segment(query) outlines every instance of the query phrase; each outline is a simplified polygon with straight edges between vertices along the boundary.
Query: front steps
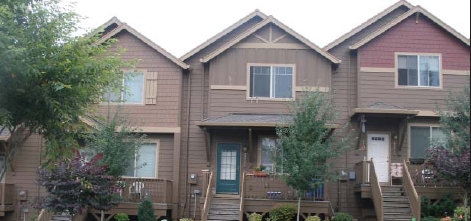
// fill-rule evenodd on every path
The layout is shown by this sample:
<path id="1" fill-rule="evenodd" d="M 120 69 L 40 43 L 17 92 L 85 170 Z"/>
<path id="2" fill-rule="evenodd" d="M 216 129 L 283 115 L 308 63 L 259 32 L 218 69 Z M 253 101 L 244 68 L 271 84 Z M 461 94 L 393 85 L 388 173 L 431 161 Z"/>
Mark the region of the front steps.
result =
<path id="1" fill-rule="evenodd" d="M 383 215 L 384 221 L 409 221 L 413 218 L 412 212 L 410 208 L 410 204 L 409 199 L 406 195 L 404 191 L 404 186 L 382 186 L 383 202 Z"/>
<path id="2" fill-rule="evenodd" d="M 211 204 L 209 210 L 208 217 L 207 221 L 238 221 L 239 219 L 240 199 L 236 198 L 231 198 L 220 196 L 214 196 L 211 200 Z"/>

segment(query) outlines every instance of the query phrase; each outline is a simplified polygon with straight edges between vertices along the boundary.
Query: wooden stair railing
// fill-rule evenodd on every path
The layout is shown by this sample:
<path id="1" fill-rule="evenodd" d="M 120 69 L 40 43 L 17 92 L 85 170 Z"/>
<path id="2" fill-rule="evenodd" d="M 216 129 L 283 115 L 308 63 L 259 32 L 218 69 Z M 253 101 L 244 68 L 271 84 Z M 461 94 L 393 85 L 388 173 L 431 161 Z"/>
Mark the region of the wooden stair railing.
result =
<path id="1" fill-rule="evenodd" d="M 239 217 L 239 221 L 243 221 L 244 213 L 244 206 L 245 192 L 245 188 L 246 172 L 244 172 L 243 175 L 242 179 L 242 183 L 240 196 L 240 200 Z"/>
<path id="2" fill-rule="evenodd" d="M 409 199 L 410 204 L 413 215 L 416 219 L 418 221 L 422 220 L 421 219 L 421 200 L 416 190 L 409 171 L 409 167 L 405 159 L 404 159 L 403 165 L 404 163 L 404 175 L 403 179 L 404 187 L 406 193 Z"/>
<path id="3" fill-rule="evenodd" d="M 371 186 L 372 196 L 376 214 L 377 218 L 378 221 L 384 221 L 383 216 L 383 196 L 379 182 L 376 173 L 374 165 L 373 159 L 371 159 L 370 166 L 370 172 L 371 180 L 370 178 Z"/>
<path id="4" fill-rule="evenodd" d="M 44 209 L 42 209 L 39 214 L 36 220 L 37 221 L 50 221 L 52 217 L 52 213 L 49 212 Z"/>
<path id="5" fill-rule="evenodd" d="M 214 185 L 213 176 L 213 172 L 210 172 L 209 175 L 208 184 L 205 193 L 205 199 L 202 211 L 201 218 L 202 221 L 207 221 L 208 215 L 209 210 L 211 202 L 213 185 Z"/>

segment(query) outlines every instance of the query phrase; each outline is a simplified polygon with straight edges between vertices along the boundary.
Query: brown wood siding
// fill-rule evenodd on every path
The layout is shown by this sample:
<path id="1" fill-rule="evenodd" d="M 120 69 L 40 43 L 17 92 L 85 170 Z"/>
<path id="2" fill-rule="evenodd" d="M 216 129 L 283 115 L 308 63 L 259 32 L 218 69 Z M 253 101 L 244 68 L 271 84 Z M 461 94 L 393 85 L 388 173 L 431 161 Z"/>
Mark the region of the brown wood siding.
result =
<path id="1" fill-rule="evenodd" d="M 423 15 L 419 16 L 418 24 L 416 22 L 416 14 L 406 19 L 359 49 L 361 55 L 361 59 L 360 63 L 362 67 L 370 67 L 395 68 L 395 52 L 426 53 L 442 53 L 442 58 L 443 68 L 453 70 L 470 70 L 470 48 L 462 42 L 429 19 Z"/>
<path id="2" fill-rule="evenodd" d="M 469 76 L 461 75 L 443 75 L 443 89 L 421 89 L 399 88 L 395 88 L 395 73 L 368 73 L 360 72 L 360 83 L 359 85 L 361 88 L 360 92 L 361 100 L 359 107 L 366 107 L 371 105 L 376 102 L 381 102 L 409 109 L 422 110 L 436 110 L 438 105 L 442 106 L 448 97 L 450 91 L 461 91 L 465 85 L 469 83 Z"/>
<path id="3" fill-rule="evenodd" d="M 187 184 L 188 178 L 185 176 L 190 173 L 200 174 L 198 184 L 191 189 L 202 189 L 202 180 L 201 171 L 208 168 L 208 163 L 206 159 L 206 152 L 203 130 L 194 124 L 194 122 L 202 120 L 209 104 L 209 72 L 205 73 L 203 65 L 199 60 L 239 35 L 263 19 L 255 17 L 226 35 L 209 46 L 184 61 L 186 63 L 190 65 L 192 69 L 190 73 L 184 75 L 182 87 L 181 112 L 181 125 L 182 131 L 181 142 L 180 181 L 181 179 L 180 192 L 180 202 L 181 208 L 185 205 L 185 208 L 180 210 L 180 216 L 188 217 L 192 214 L 193 208 L 189 208 L 189 188 Z M 199 215 L 200 208 L 197 206 L 197 214 Z M 186 124 L 188 119 L 190 123 L 188 128 Z M 191 98 L 188 106 L 189 92 Z M 191 88 L 190 85 L 189 75 L 191 75 Z M 189 114 L 187 115 L 188 108 L 190 108 Z"/>
<path id="4" fill-rule="evenodd" d="M 32 134 L 19 150 L 13 162 L 14 172 L 9 168 L 7 171 L 5 179 L 5 183 L 14 184 L 15 206 L 15 212 L 9 214 L 4 217 L 6 221 L 14 221 L 23 220 L 22 206 L 29 208 L 29 212 L 26 217 L 28 221 L 30 217 L 35 214 L 35 210 L 31 207 L 30 203 L 34 202 L 35 198 L 38 197 L 44 196 L 46 193 L 44 189 L 38 187 L 36 183 L 37 175 L 37 170 L 41 162 L 41 150 L 44 150 L 45 142 L 43 138 L 36 134 Z M 19 201 L 17 197 L 18 192 L 23 190 L 27 191 L 27 201 Z"/>
<path id="5" fill-rule="evenodd" d="M 182 69 L 177 65 L 163 55 L 159 53 L 127 31 L 124 31 L 115 36 L 118 41 L 114 47 L 120 47 L 126 49 L 121 58 L 124 60 L 139 60 L 135 68 L 139 70 L 144 70 L 148 72 L 157 73 L 157 96 L 155 104 L 129 105 L 123 104 L 122 113 L 127 115 L 127 117 L 133 126 L 152 127 L 179 127 L 180 89 L 182 78 Z M 100 110 L 101 114 L 106 115 L 109 106 L 113 111 L 117 105 L 100 104 Z"/>
<path id="6" fill-rule="evenodd" d="M 358 80 L 358 68 L 357 61 L 358 57 L 356 52 L 352 52 L 349 47 L 406 12 L 409 8 L 402 6 L 372 24 L 368 27 L 328 51 L 343 62 L 334 70 L 332 77 L 332 87 L 334 102 L 340 115 L 338 123 L 342 125 L 346 123 L 350 120 L 350 112 L 352 108 L 358 107 L 358 103 L 361 99 L 359 95 Z M 352 214 L 356 217 L 360 217 L 367 213 L 374 211 L 373 207 L 369 203 L 362 200 L 354 194 L 354 181 L 342 181 L 339 183 L 333 183 L 330 188 L 330 199 L 333 206 L 343 212 L 347 212 Z M 333 161 L 333 166 L 332 170 L 337 171 L 354 171 L 355 164 L 363 159 L 366 153 L 359 151 L 354 148 Z M 351 127 L 356 129 L 354 133 L 358 133 L 358 125 L 352 123 Z M 362 205 L 370 205 L 367 209 L 363 208 Z"/>

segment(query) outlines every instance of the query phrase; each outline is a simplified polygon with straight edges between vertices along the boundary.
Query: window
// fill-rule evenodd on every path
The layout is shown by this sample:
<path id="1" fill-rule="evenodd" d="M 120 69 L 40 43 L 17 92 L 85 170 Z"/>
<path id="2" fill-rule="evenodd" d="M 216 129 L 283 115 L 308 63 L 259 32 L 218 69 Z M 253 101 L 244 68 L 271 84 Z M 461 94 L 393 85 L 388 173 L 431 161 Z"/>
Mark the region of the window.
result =
<path id="1" fill-rule="evenodd" d="M 440 57 L 436 55 L 398 55 L 398 86 L 407 86 L 430 87 L 440 87 Z"/>
<path id="2" fill-rule="evenodd" d="M 116 92 L 112 91 L 105 93 L 104 97 L 106 101 L 112 102 L 131 103 L 139 104 L 143 103 L 144 78 L 144 73 L 139 73 L 129 72 L 124 74 L 123 81 L 123 86 L 121 90 Z"/>
<path id="3" fill-rule="evenodd" d="M 427 149 L 434 145 L 443 145 L 445 141 L 446 137 L 442 130 L 438 127 L 434 126 L 411 126 L 410 131 L 410 158 L 415 159 L 425 159 L 427 155 Z"/>
<path id="4" fill-rule="evenodd" d="M 249 97 L 277 98 L 293 98 L 293 78 L 294 66 L 250 66 L 250 86 Z"/>
<path id="5" fill-rule="evenodd" d="M 279 139 L 277 139 L 273 137 L 262 137 L 261 139 L 261 143 L 259 149 L 259 165 L 262 165 L 266 167 L 265 171 L 269 173 L 281 173 L 283 168 L 279 165 L 277 165 L 276 160 L 277 154 L 280 154 L 281 148 Z"/>
<path id="6" fill-rule="evenodd" d="M 125 176 L 132 177 L 140 177 L 153 178 L 157 178 L 157 167 L 158 163 L 157 158 L 157 151 L 158 145 L 155 143 L 148 143 L 150 144 L 145 144 L 139 148 L 138 157 L 131 158 L 131 164 L 132 166 L 126 169 Z"/>

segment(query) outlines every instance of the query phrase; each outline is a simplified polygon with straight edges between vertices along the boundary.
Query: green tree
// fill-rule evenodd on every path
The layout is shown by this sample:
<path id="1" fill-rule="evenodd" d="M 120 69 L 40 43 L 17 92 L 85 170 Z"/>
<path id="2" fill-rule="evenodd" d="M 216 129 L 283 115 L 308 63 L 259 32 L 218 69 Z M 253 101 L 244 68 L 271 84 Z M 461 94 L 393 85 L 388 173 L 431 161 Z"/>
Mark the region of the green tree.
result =
<path id="1" fill-rule="evenodd" d="M 463 189 L 465 193 L 464 198 L 465 207 L 468 205 L 469 191 L 471 185 L 470 176 L 470 99 L 470 86 L 468 82 L 460 93 L 450 93 L 446 102 L 447 110 L 440 109 L 440 122 L 442 126 L 442 129 L 446 136 L 446 142 L 444 146 L 436 146 L 429 149 L 430 154 L 429 155 L 428 162 L 432 163 L 441 175 L 451 181 L 457 182 Z M 465 215 L 465 220 L 467 221 L 467 217 Z"/>
<path id="2" fill-rule="evenodd" d="M 97 120 L 97 128 L 93 133 L 89 133 L 86 139 L 87 141 L 86 148 L 91 150 L 93 154 L 98 153 L 104 155 L 100 162 L 105 165 L 107 165 L 107 174 L 115 177 L 119 177 L 125 174 L 127 168 L 133 165 L 133 161 L 138 152 L 139 148 L 145 143 L 146 134 L 141 134 L 130 126 L 126 118 L 120 115 L 121 109 L 118 107 L 114 113 L 108 112 L 107 116 L 102 120 Z"/>
<path id="3" fill-rule="evenodd" d="M 121 84 L 121 68 L 128 65 L 121 61 L 118 53 L 110 53 L 109 50 L 114 41 L 110 40 L 100 45 L 94 44 L 100 36 L 74 37 L 73 34 L 79 29 L 77 25 L 81 18 L 68 6 L 61 6 L 60 0 L 26 0 L 14 1 L 0 1 L 0 125 L 6 126 L 11 133 L 20 125 L 28 129 L 29 133 L 40 132 L 47 140 L 47 157 L 57 159 L 66 153 L 70 153 L 70 147 L 76 147 L 74 134 L 80 130 L 77 126 L 78 118 L 91 110 L 93 104 L 106 88 L 117 87 Z"/>
<path id="4" fill-rule="evenodd" d="M 281 166 L 285 174 L 283 177 L 287 184 L 295 189 L 298 195 L 298 215 L 297 220 L 299 220 L 301 198 L 304 192 L 316 187 L 320 184 L 334 178 L 335 173 L 329 169 L 331 165 L 328 160 L 335 158 L 348 149 L 352 141 L 350 134 L 343 134 L 342 138 L 339 137 L 333 138 L 338 132 L 332 134 L 331 128 L 327 125 L 334 123 L 337 119 L 337 115 L 335 109 L 327 95 L 318 91 L 308 92 L 301 99 L 296 101 L 292 110 L 294 117 L 293 122 L 289 127 L 277 126 L 277 135 L 279 136 L 281 145 L 277 160 Z"/>

